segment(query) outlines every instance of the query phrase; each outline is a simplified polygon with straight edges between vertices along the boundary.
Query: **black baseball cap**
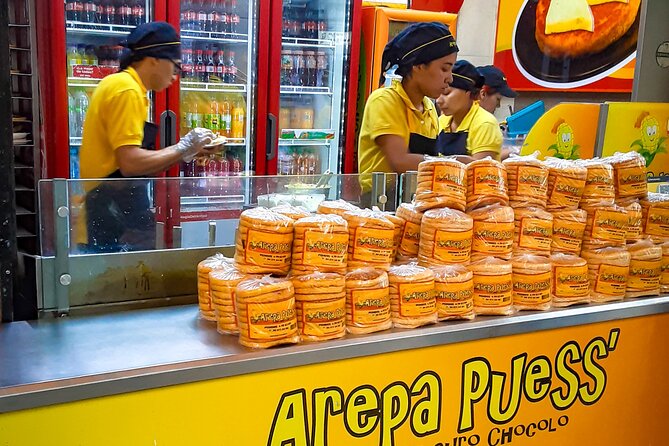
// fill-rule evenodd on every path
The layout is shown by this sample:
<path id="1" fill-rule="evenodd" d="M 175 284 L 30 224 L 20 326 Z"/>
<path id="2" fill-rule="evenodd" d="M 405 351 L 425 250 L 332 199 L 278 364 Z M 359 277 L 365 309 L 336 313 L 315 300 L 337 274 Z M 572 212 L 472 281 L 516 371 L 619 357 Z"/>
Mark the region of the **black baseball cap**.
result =
<path id="1" fill-rule="evenodd" d="M 485 85 L 497 92 L 503 95 L 502 96 L 510 98 L 514 98 L 518 96 L 517 92 L 510 88 L 507 82 L 507 80 L 503 72 L 498 68 L 491 65 L 478 67 L 479 72 L 485 77 Z"/>
<path id="2" fill-rule="evenodd" d="M 137 56 L 152 57 L 160 59 L 164 59 L 177 60 L 181 59 L 181 43 L 178 35 L 174 27 L 168 23 L 164 22 L 150 22 L 141 24 L 134 29 L 123 44 Z"/>
<path id="3" fill-rule="evenodd" d="M 451 88 L 455 88 L 467 91 L 473 91 L 480 88 L 484 85 L 485 80 L 484 78 L 473 64 L 466 60 L 457 60 L 452 69 L 453 80 L 450 85 Z"/>

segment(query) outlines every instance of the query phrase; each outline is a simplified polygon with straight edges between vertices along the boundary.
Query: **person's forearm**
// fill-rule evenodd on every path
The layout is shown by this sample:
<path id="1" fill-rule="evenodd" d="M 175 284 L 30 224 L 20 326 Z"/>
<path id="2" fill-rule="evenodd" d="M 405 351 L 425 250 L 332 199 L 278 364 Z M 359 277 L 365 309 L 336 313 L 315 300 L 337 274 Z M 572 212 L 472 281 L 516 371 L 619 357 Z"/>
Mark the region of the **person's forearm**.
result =
<path id="1" fill-rule="evenodd" d="M 424 155 L 411 153 L 407 153 L 397 159 L 390 162 L 392 166 L 393 170 L 399 174 L 403 173 L 407 171 L 413 171 L 417 170 L 419 163 L 425 160 Z"/>
<path id="2" fill-rule="evenodd" d="M 155 151 L 143 149 L 136 147 L 122 147 L 117 150 L 117 159 L 122 175 L 128 177 L 134 177 L 152 175 L 163 172 L 182 159 L 183 154 L 175 149 L 173 145 L 160 150 Z"/>

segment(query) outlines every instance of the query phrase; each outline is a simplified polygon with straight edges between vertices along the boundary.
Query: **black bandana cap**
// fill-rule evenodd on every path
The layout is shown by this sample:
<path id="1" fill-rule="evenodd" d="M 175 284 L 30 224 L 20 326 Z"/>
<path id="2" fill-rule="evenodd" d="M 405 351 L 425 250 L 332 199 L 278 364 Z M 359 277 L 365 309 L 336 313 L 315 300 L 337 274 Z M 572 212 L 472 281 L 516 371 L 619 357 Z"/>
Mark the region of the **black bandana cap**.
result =
<path id="1" fill-rule="evenodd" d="M 134 29 L 122 45 L 129 49 L 135 56 L 150 57 L 161 59 L 181 60 L 181 43 L 178 35 L 173 26 L 165 22 L 150 22 L 141 24 Z"/>
<path id="2" fill-rule="evenodd" d="M 458 60 L 454 65 L 452 72 L 453 80 L 449 87 L 468 91 L 473 91 L 479 89 L 484 85 L 485 79 L 479 72 L 475 66 L 466 60 Z"/>
<path id="3" fill-rule="evenodd" d="M 459 51 L 455 39 L 447 25 L 437 22 L 414 23 L 402 31 L 385 46 L 382 59 L 382 69 L 384 73 L 394 65 L 398 65 L 397 74 L 404 76 L 409 72 L 413 66 L 424 64 Z"/>

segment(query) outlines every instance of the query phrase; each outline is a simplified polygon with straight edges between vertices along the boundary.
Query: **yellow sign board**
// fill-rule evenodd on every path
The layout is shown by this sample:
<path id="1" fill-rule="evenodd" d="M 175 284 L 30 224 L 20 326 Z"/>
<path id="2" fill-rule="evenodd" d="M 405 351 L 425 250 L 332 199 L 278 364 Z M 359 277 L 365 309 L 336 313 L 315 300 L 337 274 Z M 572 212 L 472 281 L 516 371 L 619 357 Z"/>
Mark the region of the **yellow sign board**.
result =
<path id="1" fill-rule="evenodd" d="M 168 445 L 421 446 L 510 445 L 514 446 L 615 445 L 666 445 L 666 415 L 669 411 L 669 381 L 666 377 L 669 354 L 669 315 L 665 314 L 397 352 L 154 389 L 0 415 L 0 437 L 2 445 L 125 445 Z"/>

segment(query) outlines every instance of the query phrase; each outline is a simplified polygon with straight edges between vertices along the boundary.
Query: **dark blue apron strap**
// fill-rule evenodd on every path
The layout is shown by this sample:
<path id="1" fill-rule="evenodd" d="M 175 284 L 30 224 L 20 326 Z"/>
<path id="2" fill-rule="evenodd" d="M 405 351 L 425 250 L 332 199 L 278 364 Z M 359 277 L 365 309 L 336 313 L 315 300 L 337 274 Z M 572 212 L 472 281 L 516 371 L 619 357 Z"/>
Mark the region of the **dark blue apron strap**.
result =
<path id="1" fill-rule="evenodd" d="M 408 148 L 410 153 L 435 156 L 437 153 L 436 147 L 437 141 L 436 139 L 427 137 L 419 134 L 411 133 L 410 135 Z"/>

